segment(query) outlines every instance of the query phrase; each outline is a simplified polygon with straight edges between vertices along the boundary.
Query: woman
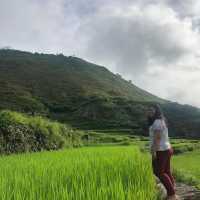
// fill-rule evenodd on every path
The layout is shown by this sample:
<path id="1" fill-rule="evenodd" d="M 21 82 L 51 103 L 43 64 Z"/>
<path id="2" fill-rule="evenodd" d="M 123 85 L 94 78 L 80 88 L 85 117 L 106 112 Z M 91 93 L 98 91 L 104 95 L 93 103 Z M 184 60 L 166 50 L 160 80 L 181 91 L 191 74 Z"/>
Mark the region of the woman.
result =
<path id="1" fill-rule="evenodd" d="M 158 177 L 165 187 L 167 191 L 168 199 L 169 200 L 176 200 L 179 198 L 178 197 L 175 193 L 175 182 L 170 169 L 170 160 L 173 153 L 173 150 L 169 141 L 168 134 L 168 129 L 166 121 L 159 105 L 154 105 L 149 108 L 148 113 L 149 134 L 150 138 L 150 145 L 152 157 L 152 165 L 154 174 Z"/>

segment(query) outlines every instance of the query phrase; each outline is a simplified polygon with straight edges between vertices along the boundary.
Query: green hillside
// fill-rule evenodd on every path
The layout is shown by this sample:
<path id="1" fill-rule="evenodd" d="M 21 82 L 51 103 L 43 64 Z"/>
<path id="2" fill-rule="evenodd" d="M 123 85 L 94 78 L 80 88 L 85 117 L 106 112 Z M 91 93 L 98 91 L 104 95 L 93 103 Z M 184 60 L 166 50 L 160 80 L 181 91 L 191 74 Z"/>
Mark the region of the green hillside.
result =
<path id="1" fill-rule="evenodd" d="M 0 52 L 0 109 L 8 109 L 27 113 L 33 115 L 41 115 L 64 122 L 70 123 L 73 126 L 85 129 L 122 128 L 129 128 L 133 130 L 133 133 L 140 134 L 145 134 L 146 123 L 145 113 L 148 106 L 153 102 L 157 102 L 161 104 L 169 119 L 172 134 L 177 135 L 198 137 L 200 129 L 199 123 L 200 119 L 200 113 L 199 109 L 170 102 L 157 97 L 137 87 L 130 82 L 125 80 L 118 74 L 114 74 L 104 67 L 93 64 L 79 58 L 71 56 L 67 57 L 61 54 L 57 55 L 32 53 L 14 50 L 2 50 Z"/>
<path id="2" fill-rule="evenodd" d="M 114 74 L 104 67 L 98 66 L 87 62 L 81 59 L 74 57 L 66 57 L 62 55 L 34 54 L 19 51 L 9 50 L 0 50 L 0 74 L 1 87 L 0 92 L 5 98 L 6 106 L 18 107 L 22 107 L 25 102 L 24 109 L 31 109 L 29 104 L 32 104 L 34 110 L 36 109 L 41 110 L 45 103 L 47 106 L 59 109 L 66 109 L 69 104 L 78 98 L 87 98 L 92 96 L 105 97 L 121 97 L 130 98 L 136 101 L 150 101 L 159 100 L 158 98 L 142 90 L 125 80 Z M 12 100 L 7 101 L 9 97 L 15 96 L 16 104 Z M 20 101 L 22 105 L 19 105 Z"/>

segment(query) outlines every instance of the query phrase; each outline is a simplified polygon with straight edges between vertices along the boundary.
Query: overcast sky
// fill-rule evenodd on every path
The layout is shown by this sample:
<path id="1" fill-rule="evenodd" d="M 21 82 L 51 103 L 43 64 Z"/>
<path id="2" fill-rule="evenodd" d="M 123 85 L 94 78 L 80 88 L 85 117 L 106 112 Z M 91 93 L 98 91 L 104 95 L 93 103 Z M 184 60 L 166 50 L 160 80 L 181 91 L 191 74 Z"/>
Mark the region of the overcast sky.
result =
<path id="1" fill-rule="evenodd" d="M 75 55 L 95 63 L 105 66 L 114 73 L 120 73 L 125 79 L 130 80 L 138 86 L 152 93 L 164 98 L 171 100 L 194 105 L 200 107 L 200 0 L 82 0 L 0 0 L 0 47 L 9 46 L 16 49 L 50 53 L 62 53 L 66 55 Z"/>

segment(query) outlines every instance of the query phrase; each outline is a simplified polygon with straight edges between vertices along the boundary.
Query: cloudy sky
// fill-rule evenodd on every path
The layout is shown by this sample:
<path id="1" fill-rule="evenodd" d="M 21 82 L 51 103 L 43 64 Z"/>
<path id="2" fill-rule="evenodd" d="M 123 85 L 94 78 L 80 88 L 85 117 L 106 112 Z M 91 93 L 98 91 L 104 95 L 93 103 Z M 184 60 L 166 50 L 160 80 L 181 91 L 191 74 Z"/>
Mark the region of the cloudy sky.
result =
<path id="1" fill-rule="evenodd" d="M 58 53 L 62 52 L 66 55 L 74 55 L 105 66 L 115 73 L 120 73 L 126 80 L 131 80 L 138 86 L 161 97 L 171 100 L 194 105 L 200 107 L 200 0 L 82 0 L 0 0 L 0 47 L 9 46 L 16 49 L 25 50 L 35 52 Z"/>

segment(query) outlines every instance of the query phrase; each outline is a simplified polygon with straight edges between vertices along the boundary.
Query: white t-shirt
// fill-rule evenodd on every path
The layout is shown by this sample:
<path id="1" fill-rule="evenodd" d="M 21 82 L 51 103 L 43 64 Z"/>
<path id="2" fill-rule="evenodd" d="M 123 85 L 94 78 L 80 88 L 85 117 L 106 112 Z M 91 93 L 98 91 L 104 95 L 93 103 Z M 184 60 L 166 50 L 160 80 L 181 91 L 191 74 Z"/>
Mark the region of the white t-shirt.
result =
<path id="1" fill-rule="evenodd" d="M 149 127 L 150 146 L 151 147 L 153 143 L 154 135 L 155 137 L 155 131 L 159 131 L 161 136 L 160 142 L 158 147 L 158 151 L 163 151 L 171 148 L 171 145 L 169 141 L 168 133 L 168 129 L 164 120 L 162 119 L 156 119 L 153 124 Z"/>

